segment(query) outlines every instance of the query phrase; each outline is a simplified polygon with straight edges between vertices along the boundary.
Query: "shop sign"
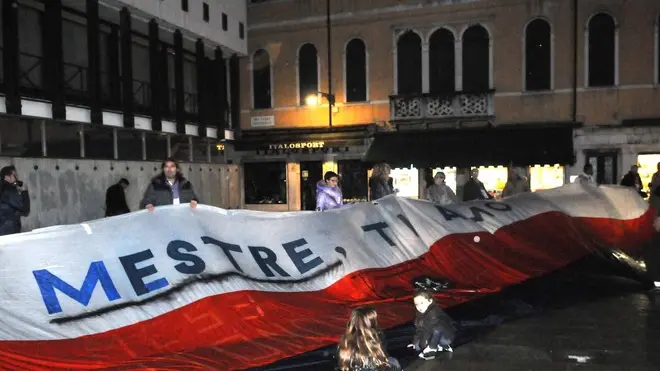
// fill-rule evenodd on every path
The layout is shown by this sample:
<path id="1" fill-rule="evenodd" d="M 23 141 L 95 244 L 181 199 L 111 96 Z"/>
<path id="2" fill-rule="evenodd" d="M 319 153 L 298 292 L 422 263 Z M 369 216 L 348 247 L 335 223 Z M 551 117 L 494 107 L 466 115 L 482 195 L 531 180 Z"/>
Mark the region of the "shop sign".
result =
<path id="1" fill-rule="evenodd" d="M 275 126 L 275 119 L 273 115 L 270 115 L 266 116 L 252 116 L 251 119 L 251 127 L 270 127 Z"/>
<path id="2" fill-rule="evenodd" d="M 325 148 L 325 142 L 321 141 L 311 141 L 309 142 L 296 142 L 292 143 L 274 144 L 269 145 L 268 148 L 270 150 L 280 150 L 303 149 L 320 149 Z"/>

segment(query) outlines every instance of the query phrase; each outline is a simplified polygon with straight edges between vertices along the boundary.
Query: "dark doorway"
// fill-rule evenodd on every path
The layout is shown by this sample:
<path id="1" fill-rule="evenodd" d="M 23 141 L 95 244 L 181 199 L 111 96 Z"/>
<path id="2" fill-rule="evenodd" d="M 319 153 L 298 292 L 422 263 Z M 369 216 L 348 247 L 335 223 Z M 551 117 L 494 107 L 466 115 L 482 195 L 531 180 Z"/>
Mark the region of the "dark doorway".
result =
<path id="1" fill-rule="evenodd" d="M 322 169 L 322 161 L 314 161 L 312 162 L 301 162 L 300 168 L 301 180 L 301 210 L 305 210 L 312 211 L 316 209 L 316 185 L 323 178 Z"/>
<path id="2" fill-rule="evenodd" d="M 586 163 L 592 164 L 594 171 L 594 178 L 598 184 L 618 184 L 617 168 L 618 156 L 617 152 L 586 152 Z"/>

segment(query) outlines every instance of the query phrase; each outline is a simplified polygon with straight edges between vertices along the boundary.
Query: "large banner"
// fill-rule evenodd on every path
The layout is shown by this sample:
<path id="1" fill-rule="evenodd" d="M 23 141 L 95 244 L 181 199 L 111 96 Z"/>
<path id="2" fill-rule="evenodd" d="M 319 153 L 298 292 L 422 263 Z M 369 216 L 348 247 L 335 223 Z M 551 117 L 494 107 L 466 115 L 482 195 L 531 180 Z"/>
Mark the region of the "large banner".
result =
<path id="1" fill-rule="evenodd" d="M 55 370 L 111 368 L 134 369 L 198 368 L 236 370 L 262 365 L 337 342 L 351 308 L 368 303 L 377 307 L 382 325 L 389 327 L 411 321 L 413 314 L 411 303 L 412 278 L 425 275 L 450 280 L 454 288 L 438 296 L 442 306 L 455 305 L 557 269 L 599 249 L 615 248 L 633 254 L 650 239 L 652 216 L 647 204 L 632 189 L 572 185 L 552 190 L 521 195 L 500 201 L 474 202 L 440 207 L 429 202 L 393 197 L 328 212 L 270 213 L 225 210 L 202 206 L 194 210 L 185 205 L 158 208 L 154 213 L 139 212 L 77 225 L 61 226 L 0 238 L 0 360 L 0 368 L 11 370 Z"/>

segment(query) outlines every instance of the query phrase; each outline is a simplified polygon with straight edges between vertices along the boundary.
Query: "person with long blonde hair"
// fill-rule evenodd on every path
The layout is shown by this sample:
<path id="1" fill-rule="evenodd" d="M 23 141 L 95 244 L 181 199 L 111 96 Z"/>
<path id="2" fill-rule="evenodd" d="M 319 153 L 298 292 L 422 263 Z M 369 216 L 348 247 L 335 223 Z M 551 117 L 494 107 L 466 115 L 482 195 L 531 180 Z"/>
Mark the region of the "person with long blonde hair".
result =
<path id="1" fill-rule="evenodd" d="M 377 318 L 377 313 L 375 309 L 371 307 L 360 307 L 353 310 L 346 326 L 346 330 L 338 346 L 338 366 L 339 371 L 396 371 L 400 370 L 400 365 L 396 359 L 388 357 L 384 343 L 383 333 L 379 328 Z"/>
<path id="2" fill-rule="evenodd" d="M 391 169 L 389 165 L 385 163 L 374 165 L 371 176 L 369 180 L 370 195 L 372 201 L 377 200 L 391 194 L 395 193 L 392 186 L 389 184 L 389 180 Z"/>

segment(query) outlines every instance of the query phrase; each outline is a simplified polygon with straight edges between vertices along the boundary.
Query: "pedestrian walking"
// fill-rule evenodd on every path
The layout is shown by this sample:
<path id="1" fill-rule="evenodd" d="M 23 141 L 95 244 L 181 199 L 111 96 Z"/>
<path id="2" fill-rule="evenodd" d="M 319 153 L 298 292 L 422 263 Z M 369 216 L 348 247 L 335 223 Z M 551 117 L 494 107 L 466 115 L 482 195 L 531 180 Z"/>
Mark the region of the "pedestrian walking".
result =
<path id="1" fill-rule="evenodd" d="M 119 182 L 109 187 L 106 192 L 106 201 L 105 216 L 109 217 L 129 213 L 131 212 L 127 204 L 125 193 L 125 189 L 129 186 L 129 181 L 123 177 Z"/>

